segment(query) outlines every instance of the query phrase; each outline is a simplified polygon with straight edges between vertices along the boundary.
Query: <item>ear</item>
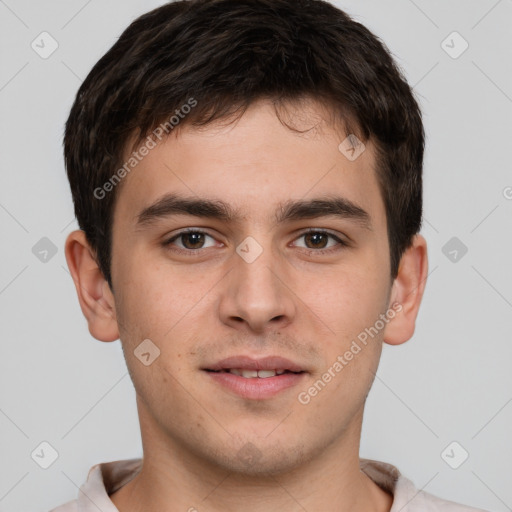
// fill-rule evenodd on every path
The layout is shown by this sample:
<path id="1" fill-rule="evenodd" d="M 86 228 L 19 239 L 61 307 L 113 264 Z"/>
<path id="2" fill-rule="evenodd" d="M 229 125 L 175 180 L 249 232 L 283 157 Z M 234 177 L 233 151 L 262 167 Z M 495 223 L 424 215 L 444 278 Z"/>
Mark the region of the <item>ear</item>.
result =
<path id="1" fill-rule="evenodd" d="M 65 243 L 65 254 L 68 266 L 75 285 L 81 309 L 87 320 L 90 334 L 99 341 L 109 342 L 119 339 L 119 332 L 116 317 L 114 296 L 96 261 L 94 254 L 86 238 L 84 231 L 78 230 L 69 234 Z"/>
<path id="2" fill-rule="evenodd" d="M 387 324 L 384 333 L 384 342 L 393 345 L 399 345 L 409 340 L 413 335 L 415 328 L 415 323 L 425 288 L 428 269 L 427 244 L 423 236 L 418 234 L 414 237 L 412 245 L 405 251 L 401 259 L 397 276 L 394 280 L 390 296 L 389 308 L 393 308 L 396 312 L 396 316 Z"/>

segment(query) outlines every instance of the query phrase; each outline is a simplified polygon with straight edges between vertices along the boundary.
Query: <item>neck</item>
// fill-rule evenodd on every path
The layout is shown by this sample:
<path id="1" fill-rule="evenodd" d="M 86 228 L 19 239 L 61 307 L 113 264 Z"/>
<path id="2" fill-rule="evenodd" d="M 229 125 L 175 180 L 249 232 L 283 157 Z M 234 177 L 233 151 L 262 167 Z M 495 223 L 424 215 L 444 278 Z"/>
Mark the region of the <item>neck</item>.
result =
<path id="1" fill-rule="evenodd" d="M 155 509 L 164 512 L 222 512 L 240 510 L 248 512 L 266 512 L 273 509 L 288 512 L 299 510 L 321 510 L 325 512 L 389 512 L 393 498 L 374 483 L 359 467 L 359 443 L 362 419 L 362 410 L 357 421 L 346 429 L 344 436 L 315 454 L 301 457 L 302 461 L 288 470 L 240 473 L 232 471 L 213 457 L 207 458 L 174 439 L 164 435 L 154 422 L 139 409 L 144 453 L 143 465 L 138 475 L 109 497 L 120 512 L 148 512 Z"/>

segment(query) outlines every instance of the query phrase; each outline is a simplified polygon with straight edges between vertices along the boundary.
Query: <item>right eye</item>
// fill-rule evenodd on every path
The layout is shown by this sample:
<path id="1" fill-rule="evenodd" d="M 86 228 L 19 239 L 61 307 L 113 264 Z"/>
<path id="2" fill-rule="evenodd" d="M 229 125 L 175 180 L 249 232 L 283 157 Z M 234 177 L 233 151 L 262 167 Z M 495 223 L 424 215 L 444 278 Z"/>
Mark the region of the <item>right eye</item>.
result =
<path id="1" fill-rule="evenodd" d="M 215 243 L 205 246 L 205 240 L 209 238 L 214 241 L 216 240 L 213 237 L 205 232 L 197 229 L 188 229 L 178 233 L 163 243 L 166 248 L 176 244 L 180 251 L 193 252 L 201 249 L 215 246 Z"/>

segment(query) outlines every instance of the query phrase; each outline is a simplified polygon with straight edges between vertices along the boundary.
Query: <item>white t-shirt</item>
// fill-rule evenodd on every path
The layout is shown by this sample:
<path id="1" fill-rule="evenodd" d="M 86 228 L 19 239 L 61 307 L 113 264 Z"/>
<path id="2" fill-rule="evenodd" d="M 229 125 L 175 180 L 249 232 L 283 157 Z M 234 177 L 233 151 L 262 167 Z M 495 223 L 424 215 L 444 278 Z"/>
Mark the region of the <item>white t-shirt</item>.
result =
<path id="1" fill-rule="evenodd" d="M 415 488 L 414 484 L 402 475 L 396 467 L 387 463 L 368 459 L 360 458 L 360 468 L 378 485 L 394 497 L 390 512 L 487 512 L 487 511 L 445 500 Z M 90 469 L 87 480 L 80 488 L 77 499 L 64 504 L 51 510 L 50 512 L 102 512 L 119 512 L 108 496 L 111 495 L 136 476 L 142 466 L 142 458 L 96 464 Z"/>

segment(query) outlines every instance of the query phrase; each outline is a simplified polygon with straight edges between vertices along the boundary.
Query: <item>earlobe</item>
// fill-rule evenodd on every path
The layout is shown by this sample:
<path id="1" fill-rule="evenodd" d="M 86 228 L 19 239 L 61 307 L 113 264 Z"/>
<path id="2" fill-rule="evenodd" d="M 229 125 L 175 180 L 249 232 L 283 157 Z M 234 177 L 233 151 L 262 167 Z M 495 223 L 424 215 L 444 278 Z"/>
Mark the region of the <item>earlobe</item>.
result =
<path id="1" fill-rule="evenodd" d="M 98 266 L 92 250 L 83 231 L 77 230 L 68 235 L 65 245 L 65 254 L 68 266 L 75 285 L 81 309 L 88 322 L 89 331 L 94 338 L 104 342 L 114 341 L 120 338 L 116 318 L 114 297 L 107 282 Z"/>
<path id="2" fill-rule="evenodd" d="M 393 345 L 401 344 L 409 340 L 414 332 L 416 320 L 425 288 L 428 268 L 427 244 L 423 236 L 418 234 L 414 237 L 412 245 L 405 251 L 401 259 L 398 273 L 393 283 L 390 299 L 389 309 L 396 303 L 395 309 L 400 310 L 385 328 L 384 335 L 384 342 Z"/>

